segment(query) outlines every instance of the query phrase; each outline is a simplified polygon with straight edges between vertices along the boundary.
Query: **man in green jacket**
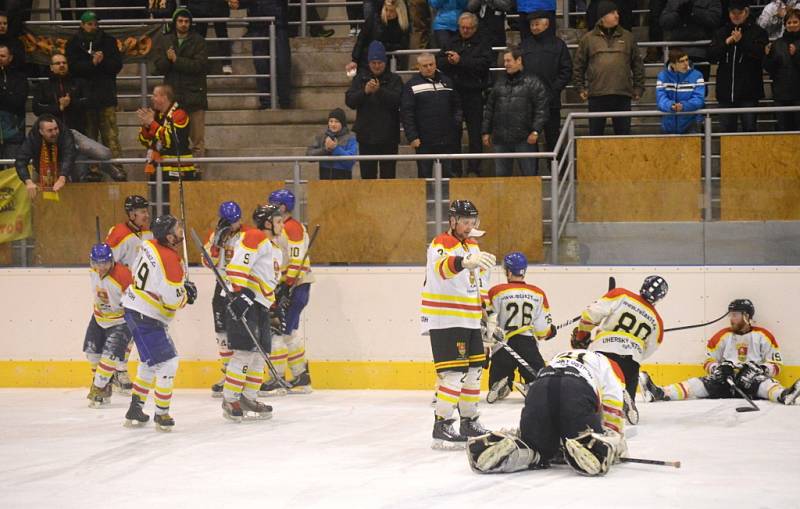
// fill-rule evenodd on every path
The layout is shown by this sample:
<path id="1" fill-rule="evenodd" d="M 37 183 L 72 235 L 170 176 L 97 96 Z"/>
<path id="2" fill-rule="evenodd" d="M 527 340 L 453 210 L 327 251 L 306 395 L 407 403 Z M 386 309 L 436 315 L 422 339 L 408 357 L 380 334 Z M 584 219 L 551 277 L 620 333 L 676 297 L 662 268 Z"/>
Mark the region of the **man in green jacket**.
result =
<path id="1" fill-rule="evenodd" d="M 573 84 L 578 90 L 582 100 L 588 100 L 588 112 L 631 111 L 631 100 L 638 101 L 644 91 L 645 74 L 643 62 L 636 43 L 631 32 L 619 26 L 619 15 L 616 5 L 608 0 L 600 0 L 598 7 L 598 16 L 599 20 L 593 29 L 582 37 L 574 57 L 573 70 Z M 631 117 L 614 117 L 612 121 L 615 135 L 630 135 Z M 590 118 L 590 135 L 597 136 L 604 134 L 606 118 Z"/>

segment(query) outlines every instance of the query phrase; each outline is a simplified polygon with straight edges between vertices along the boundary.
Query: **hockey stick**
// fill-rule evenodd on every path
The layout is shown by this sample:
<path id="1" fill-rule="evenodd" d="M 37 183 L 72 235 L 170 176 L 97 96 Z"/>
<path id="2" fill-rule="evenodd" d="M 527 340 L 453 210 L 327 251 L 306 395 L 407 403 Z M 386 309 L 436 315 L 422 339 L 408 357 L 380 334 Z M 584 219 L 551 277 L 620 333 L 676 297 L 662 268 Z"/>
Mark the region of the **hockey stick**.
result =
<path id="1" fill-rule="evenodd" d="M 179 197 L 180 205 L 181 221 L 185 231 L 187 227 L 185 214 L 184 195 L 183 181 L 182 174 L 179 172 L 178 178 L 179 182 Z M 186 237 L 184 234 L 182 243 L 183 249 L 184 260 L 188 268 L 189 263 Z"/>
<path id="2" fill-rule="evenodd" d="M 664 332 L 669 332 L 689 329 L 703 327 L 717 322 L 721 320 L 727 316 L 728 312 L 726 311 L 723 315 L 716 319 L 705 323 L 685 326 L 669 328 L 665 329 Z"/>
<path id="3" fill-rule="evenodd" d="M 101 235 L 100 224 L 100 220 L 99 216 L 96 216 L 96 224 L 95 222 L 96 230 L 96 238 L 97 242 L 95 243 L 100 244 L 101 242 Z"/>
<path id="4" fill-rule="evenodd" d="M 491 338 L 495 344 L 499 345 L 511 355 L 517 362 L 521 366 L 535 378 L 538 374 L 511 346 L 506 343 L 506 341 L 521 331 L 526 328 L 522 328 L 520 329 L 514 330 L 504 335 L 504 339 L 500 340 L 494 337 Z M 529 331 L 532 327 L 528 326 Z"/>
<path id="5" fill-rule="evenodd" d="M 556 330 L 558 331 L 573 324 L 573 323 L 578 322 L 582 317 L 579 315 L 556 326 Z M 608 282 L 608 292 L 616 288 L 616 281 L 614 276 L 610 276 Z"/>
<path id="6" fill-rule="evenodd" d="M 622 463 L 634 463 L 655 465 L 666 466 L 670 466 L 676 468 L 681 468 L 681 461 L 667 461 L 655 460 L 632 458 L 626 457 L 622 457 L 618 459 Z"/>
<path id="7" fill-rule="evenodd" d="M 737 386 L 735 384 L 731 377 L 727 377 L 726 382 L 744 399 L 745 399 L 750 406 L 744 407 L 736 407 L 736 411 L 741 413 L 744 412 L 748 412 L 759 411 L 760 409 L 747 394 L 746 394 Z"/>
<path id="8" fill-rule="evenodd" d="M 191 232 L 193 238 L 204 259 L 213 272 L 219 285 L 225 289 L 225 296 L 229 305 L 233 302 L 232 292 L 229 288 L 227 283 L 221 275 L 217 267 L 204 247 L 201 240 L 193 228 Z M 264 359 L 267 367 L 274 380 L 277 380 L 280 385 L 287 390 L 292 387 L 278 373 L 274 365 L 269 358 L 268 354 L 264 351 L 248 324 L 246 319 L 243 315 L 240 320 L 243 326 L 259 352 Z"/>

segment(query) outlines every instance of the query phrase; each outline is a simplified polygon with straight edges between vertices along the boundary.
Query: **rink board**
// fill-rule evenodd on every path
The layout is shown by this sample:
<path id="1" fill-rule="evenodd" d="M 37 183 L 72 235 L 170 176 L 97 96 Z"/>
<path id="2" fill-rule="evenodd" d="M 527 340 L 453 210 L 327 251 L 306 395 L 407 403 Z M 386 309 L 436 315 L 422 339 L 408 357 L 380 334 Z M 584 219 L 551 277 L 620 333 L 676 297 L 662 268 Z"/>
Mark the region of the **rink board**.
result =
<path id="1" fill-rule="evenodd" d="M 317 281 L 312 287 L 310 303 L 303 316 L 300 333 L 306 338 L 314 385 L 320 388 L 366 389 L 425 389 L 433 387 L 434 377 L 428 338 L 419 334 L 419 293 L 425 275 L 422 267 L 368 267 L 315 267 Z M 555 324 L 577 315 L 584 306 L 606 292 L 609 275 L 615 276 L 618 287 L 638 288 L 644 276 L 654 273 L 662 274 L 670 284 L 670 294 L 658 307 L 666 327 L 702 323 L 720 317 L 731 299 L 747 297 L 755 302 L 757 323 L 771 330 L 777 338 L 787 365 L 779 378 L 784 384 L 800 376 L 800 342 L 794 341 L 793 313 L 800 298 L 800 267 L 567 267 L 531 266 L 527 280 L 543 288 L 547 294 Z M 88 385 L 88 366 L 81 351 L 85 329 L 91 315 L 91 297 L 88 270 L 80 269 L 0 269 L 0 294 L 5 295 L 1 320 L 4 339 L 0 344 L 0 387 L 78 387 Z M 176 382 L 177 387 L 204 387 L 219 379 L 210 300 L 214 282 L 210 272 L 199 268 L 189 270 L 201 293 L 198 303 L 179 312 L 169 329 L 182 360 Z M 726 324 L 722 321 L 704 328 L 666 334 L 661 348 L 646 362 L 660 384 L 700 374 L 707 339 Z M 539 345 L 545 359 L 568 347 L 569 328 L 565 328 L 555 339 Z M 492 275 L 493 284 L 502 281 L 499 267 Z"/>

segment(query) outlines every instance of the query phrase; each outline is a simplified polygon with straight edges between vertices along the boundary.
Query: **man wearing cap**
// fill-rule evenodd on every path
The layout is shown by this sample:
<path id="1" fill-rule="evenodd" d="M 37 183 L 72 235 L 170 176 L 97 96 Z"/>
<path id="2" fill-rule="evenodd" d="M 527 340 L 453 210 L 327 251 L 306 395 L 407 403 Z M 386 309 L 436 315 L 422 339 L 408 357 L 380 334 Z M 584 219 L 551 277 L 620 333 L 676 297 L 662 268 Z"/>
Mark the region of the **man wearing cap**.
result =
<path id="1" fill-rule="evenodd" d="M 122 58 L 117 47 L 117 40 L 112 36 L 99 29 L 97 17 L 93 11 L 87 11 L 82 14 L 79 30 L 68 42 L 65 51 L 69 67 L 74 77 L 82 79 L 88 83 L 87 94 L 89 100 L 86 109 L 85 135 L 98 141 L 110 149 L 113 157 L 118 158 L 122 156 L 116 115 L 117 99 L 116 77 L 122 69 Z M 120 165 L 114 165 L 114 169 L 108 172 L 117 180 L 126 180 L 126 174 Z"/>
<path id="2" fill-rule="evenodd" d="M 588 111 L 593 112 L 618 111 L 631 111 L 631 101 L 638 101 L 644 91 L 645 76 L 644 65 L 632 33 L 619 25 L 619 13 L 615 4 L 607 0 L 601 0 L 597 8 L 598 20 L 595 26 L 581 38 L 578 48 L 574 55 L 572 80 L 579 93 L 582 100 L 588 100 Z M 630 135 L 631 117 L 613 117 L 614 135 Z M 599 136 L 604 134 L 606 118 L 589 118 L 590 135 Z"/>
<path id="3" fill-rule="evenodd" d="M 402 88 L 402 81 L 400 77 L 386 68 L 386 53 L 383 44 L 376 40 L 370 43 L 368 50 L 368 70 L 362 69 L 353 79 L 345 97 L 345 102 L 348 107 L 357 111 L 354 127 L 360 155 L 374 155 L 397 154 L 399 141 L 399 107 Z M 396 160 L 384 160 L 380 161 L 360 161 L 361 179 L 374 179 L 378 177 L 378 169 L 380 165 L 380 178 L 396 178 Z"/>
<path id="4" fill-rule="evenodd" d="M 340 108 L 336 108 L 328 114 L 327 128 L 324 133 L 315 137 L 314 141 L 307 149 L 307 155 L 314 156 L 341 156 L 358 154 L 358 145 L 355 137 L 347 128 L 345 112 Z M 350 160 L 342 161 L 323 161 L 319 162 L 320 180 L 352 179 L 352 168 L 355 162 Z"/>
<path id="5" fill-rule="evenodd" d="M 165 76 L 164 83 L 170 85 L 175 93 L 175 99 L 188 114 L 191 119 L 189 126 L 189 137 L 192 143 L 191 151 L 195 157 L 203 157 L 205 153 L 205 111 L 208 107 L 207 90 L 207 71 L 208 61 L 206 40 L 191 29 L 192 23 L 192 14 L 187 8 L 177 8 L 173 15 L 172 30 L 162 38 L 158 47 L 154 49 L 155 58 L 154 62 L 157 72 Z"/>

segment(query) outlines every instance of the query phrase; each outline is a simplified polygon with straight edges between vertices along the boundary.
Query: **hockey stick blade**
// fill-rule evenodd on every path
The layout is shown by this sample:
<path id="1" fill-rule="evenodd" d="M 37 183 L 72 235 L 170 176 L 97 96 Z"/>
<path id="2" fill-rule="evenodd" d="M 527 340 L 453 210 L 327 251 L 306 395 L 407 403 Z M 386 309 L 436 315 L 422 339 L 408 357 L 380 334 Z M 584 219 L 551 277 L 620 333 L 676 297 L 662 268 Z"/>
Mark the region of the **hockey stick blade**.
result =
<path id="1" fill-rule="evenodd" d="M 622 463 L 634 463 L 655 465 L 664 466 L 670 466 L 676 468 L 681 468 L 681 461 L 667 461 L 632 458 L 626 457 L 622 457 L 618 459 Z"/>
<path id="2" fill-rule="evenodd" d="M 737 407 L 736 410 L 738 412 L 746 412 L 759 411 L 760 409 L 747 394 L 738 387 L 732 379 L 731 377 L 727 377 L 726 381 L 734 390 L 741 397 L 747 401 L 750 406 L 748 407 Z"/>
<path id="3" fill-rule="evenodd" d="M 735 410 L 740 413 L 748 412 L 752 412 L 759 411 L 759 408 L 755 408 L 751 407 L 747 406 L 749 407 L 737 407 Z"/>

